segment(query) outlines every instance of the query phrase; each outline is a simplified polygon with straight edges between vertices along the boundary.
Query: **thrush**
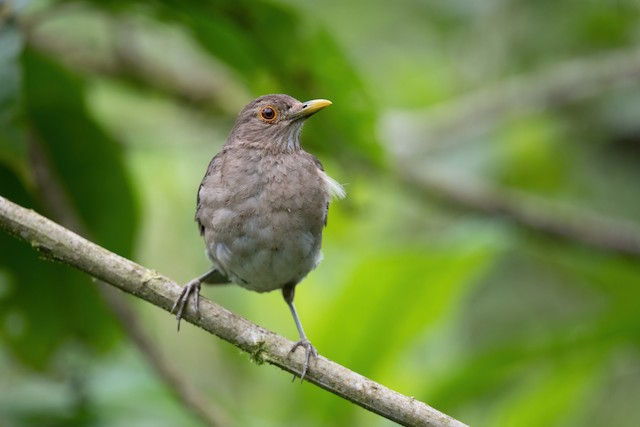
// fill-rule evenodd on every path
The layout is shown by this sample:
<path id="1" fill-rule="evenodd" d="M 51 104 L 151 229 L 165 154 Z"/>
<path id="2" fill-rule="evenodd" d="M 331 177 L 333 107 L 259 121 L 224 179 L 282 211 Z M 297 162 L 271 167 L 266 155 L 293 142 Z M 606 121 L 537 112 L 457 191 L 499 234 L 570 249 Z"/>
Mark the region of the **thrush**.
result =
<path id="1" fill-rule="evenodd" d="M 294 295 L 297 284 L 321 261 L 322 230 L 327 223 L 328 206 L 332 198 L 342 198 L 346 195 L 343 187 L 327 175 L 318 159 L 301 148 L 300 133 L 306 119 L 332 103 L 328 100 L 320 99 L 301 102 L 288 95 L 276 94 L 262 96 L 252 101 L 241 110 L 225 145 L 211 161 L 199 188 L 195 218 L 206 245 L 206 252 L 213 265 L 210 270 L 186 284 L 171 311 L 176 313 L 179 328 L 181 318 L 190 296 L 194 296 L 195 309 L 198 310 L 201 283 L 212 284 L 233 283 L 250 290 L 264 292 L 280 289 L 294 319 L 300 338 L 291 348 L 290 355 L 300 346 L 305 350 L 304 366 L 299 376 L 303 379 L 308 369 L 311 358 L 317 356 L 317 351 L 308 339 L 294 305 Z"/>

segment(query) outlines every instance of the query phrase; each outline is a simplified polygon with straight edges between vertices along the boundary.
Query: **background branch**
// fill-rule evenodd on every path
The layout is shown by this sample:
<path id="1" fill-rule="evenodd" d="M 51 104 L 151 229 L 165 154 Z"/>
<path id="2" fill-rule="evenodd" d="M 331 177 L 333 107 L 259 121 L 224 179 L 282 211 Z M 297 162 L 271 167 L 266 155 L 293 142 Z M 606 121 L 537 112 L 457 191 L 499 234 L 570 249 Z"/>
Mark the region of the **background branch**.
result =
<path id="1" fill-rule="evenodd" d="M 415 159 L 428 156 L 428 151 L 447 148 L 454 144 L 469 140 L 469 134 L 482 131 L 517 115 L 549 107 L 557 107 L 608 91 L 640 82 L 640 47 L 635 47 L 567 61 L 544 70 L 513 78 L 419 112 L 398 112 L 386 114 L 382 128 L 385 140 L 395 142 L 386 146 L 393 152 L 398 167 L 395 174 L 402 183 L 429 197 L 435 197 L 447 203 L 489 215 L 502 218 L 524 228 L 605 251 L 640 257 L 640 227 L 632 222 L 598 215 L 587 210 L 559 206 L 551 200 L 504 188 L 476 179 L 454 179 L 441 174 L 423 171 L 424 166 L 415 163 Z"/>
<path id="2" fill-rule="evenodd" d="M 531 196 L 518 191 L 502 189 L 477 181 L 473 183 L 455 184 L 454 180 L 427 173 L 418 174 L 406 167 L 397 173 L 401 180 L 410 187 L 429 197 L 436 197 L 448 203 L 464 208 L 503 218 L 522 227 L 565 240 L 582 244 L 597 249 L 636 257 L 640 257 L 640 230 L 637 225 L 617 219 L 616 220 L 571 208 L 554 205 L 544 198 Z"/>
<path id="3" fill-rule="evenodd" d="M 0 195 L 0 226 L 17 237 L 28 242 L 47 258 L 68 264 L 96 278 L 169 311 L 181 288 L 167 278 L 90 242 L 65 228 L 32 211 L 15 204 Z M 364 408 L 405 426 L 462 427 L 464 424 L 415 399 L 402 395 L 319 355 L 305 377 L 308 381 Z M 302 366 L 302 354 L 298 352 L 288 357 L 292 342 L 245 319 L 202 297 L 198 316 L 190 305 L 183 318 L 249 353 L 252 359 L 258 363 L 268 362 L 292 373 L 298 373 Z"/>
<path id="4" fill-rule="evenodd" d="M 465 139 L 464 137 L 474 132 L 490 128 L 500 121 L 504 121 L 520 114 L 550 107 L 557 107 L 581 100 L 625 85 L 636 84 L 640 81 L 640 47 L 635 46 L 627 49 L 566 61 L 544 70 L 506 79 L 498 83 L 420 111 L 406 112 L 399 111 L 387 114 L 382 126 L 385 139 L 391 141 L 402 141 L 402 144 L 388 144 L 389 148 L 400 151 L 405 155 L 414 156 L 435 149 L 442 149 Z"/>
<path id="5" fill-rule="evenodd" d="M 227 413 L 221 406 L 211 399 L 204 399 L 200 393 L 175 369 L 167 361 L 161 352 L 151 339 L 141 323 L 137 314 L 123 299 L 123 295 L 100 280 L 100 290 L 103 297 L 118 320 L 125 333 L 138 349 L 154 371 L 169 388 L 172 393 L 182 402 L 189 411 L 208 426 L 224 427 L 233 425 Z"/>
<path id="6" fill-rule="evenodd" d="M 203 54 L 195 47 L 183 41 L 181 61 L 167 60 L 165 52 L 158 54 L 158 43 L 166 43 L 167 36 L 162 29 L 151 27 L 148 21 L 137 21 L 120 16 L 113 17 L 98 10 L 87 8 L 84 4 L 53 4 L 35 16 L 20 16 L 20 24 L 23 29 L 29 46 L 55 57 L 70 68 L 89 74 L 105 77 L 118 81 L 124 81 L 136 86 L 164 94 L 186 107 L 201 110 L 222 111 L 232 116 L 236 114 L 239 106 L 227 101 L 234 98 L 234 94 L 244 92 L 214 59 Z M 51 37 L 40 31 L 48 21 L 75 11 L 87 13 L 101 17 L 110 27 L 112 36 L 102 48 L 96 48 L 95 41 L 81 40 L 63 36 Z M 155 37 L 142 38 L 143 29 L 153 32 Z"/>

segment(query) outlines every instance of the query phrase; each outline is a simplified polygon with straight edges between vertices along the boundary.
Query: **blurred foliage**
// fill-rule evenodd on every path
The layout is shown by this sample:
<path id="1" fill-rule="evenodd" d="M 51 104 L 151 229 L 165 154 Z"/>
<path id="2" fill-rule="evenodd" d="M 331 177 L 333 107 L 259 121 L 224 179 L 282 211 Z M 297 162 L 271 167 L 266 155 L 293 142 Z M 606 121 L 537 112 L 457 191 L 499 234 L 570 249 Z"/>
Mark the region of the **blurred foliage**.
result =
<path id="1" fill-rule="evenodd" d="M 124 180 L 120 162 L 102 150 L 103 140 L 115 147 L 114 143 L 94 130 L 94 123 L 83 115 L 83 99 L 78 82 L 66 80 L 58 71 L 25 52 L 23 65 L 16 54 L 10 67 L 37 72 L 37 77 L 24 72 L 23 79 L 11 78 L 3 92 L 9 93 L 12 84 L 15 91 L 19 90 L 19 81 L 23 80 L 20 107 L 9 104 L 7 117 L 13 116 L 14 120 L 8 121 L 2 147 L 5 161 L 0 167 L 0 183 L 1 193 L 25 206 L 43 210 L 42 202 L 37 193 L 51 191 L 46 182 L 37 183 L 36 172 L 29 168 L 28 146 L 40 144 L 40 135 L 52 154 L 50 160 L 61 176 L 61 182 L 69 199 L 78 202 L 74 206 L 80 216 L 90 224 L 103 244 L 117 248 L 124 254 L 131 253 L 132 233 L 135 221 L 132 197 Z M 95 288 L 87 285 L 89 281 L 84 275 L 60 265 L 39 262 L 32 249 L 4 234 L 0 239 L 2 253 L 3 295 L 0 305 L 4 318 L 0 331 L 4 341 L 20 360 L 36 368 L 44 369 L 54 353 L 65 341 L 78 340 L 97 350 L 105 350 L 118 337 L 111 315 L 105 308 Z M 115 190 L 115 201 L 122 205 L 110 218 L 103 215 L 106 199 L 98 200 L 101 192 L 110 188 Z M 12 26 L 10 22 L 0 35 L 7 44 L 13 41 Z M 15 145 L 17 135 L 22 136 L 21 145 Z M 25 119 L 21 121 L 14 119 L 18 114 Z M 100 156 L 92 158 L 87 153 L 96 153 Z M 91 147 L 84 143 L 88 140 L 92 141 Z M 120 222 L 116 224 L 111 222 L 114 218 Z M 19 97 L 7 95 L 7 99 Z"/>
<path id="2" fill-rule="evenodd" d="M 0 194 L 78 230 L 102 245 L 183 282 L 207 269 L 202 242 L 192 221 L 197 187 L 210 159 L 223 143 L 237 112 L 251 97 L 281 91 L 301 99 L 328 98 L 335 104 L 305 125 L 304 146 L 320 157 L 330 174 L 347 185 L 348 199 L 332 205 L 324 246 L 325 260 L 300 286 L 296 302 L 310 337 L 323 355 L 475 426 L 634 426 L 640 424 L 640 278 L 638 258 L 619 256 L 525 231 L 503 220 L 451 208 L 408 191 L 388 168 L 397 152 L 415 148 L 402 139 L 429 118 L 433 108 L 487 87 L 500 89 L 510 76 L 523 78 L 583 57 L 606 62 L 612 52 L 636 55 L 640 41 L 640 5 L 636 0 L 535 2 L 521 0 L 356 2 L 232 1 L 62 1 L 0 2 Z M 40 259 L 30 246 L 0 233 L 0 425 L 199 425 L 199 421 L 178 403 L 120 330 L 91 280 L 66 267 Z M 454 142 L 434 151 L 419 149 L 404 168 L 443 170 L 460 183 L 481 179 L 640 225 L 640 83 L 637 77 L 620 84 L 584 81 L 588 95 L 483 123 L 458 121 L 447 137 Z M 224 408 L 236 425 L 374 426 L 391 424 L 315 387 L 291 385 L 289 376 L 271 368 L 254 366 L 233 348 L 188 326 L 178 335 L 171 315 L 133 301 L 150 335 L 188 381 Z M 272 330 L 293 338 L 296 332 L 279 293 L 261 295 L 226 286 L 204 291 L 210 298 Z M 412 113 L 416 126 L 394 134 L 383 123 L 394 114 Z M 579 82 L 586 77 L 578 71 L 568 79 Z"/>

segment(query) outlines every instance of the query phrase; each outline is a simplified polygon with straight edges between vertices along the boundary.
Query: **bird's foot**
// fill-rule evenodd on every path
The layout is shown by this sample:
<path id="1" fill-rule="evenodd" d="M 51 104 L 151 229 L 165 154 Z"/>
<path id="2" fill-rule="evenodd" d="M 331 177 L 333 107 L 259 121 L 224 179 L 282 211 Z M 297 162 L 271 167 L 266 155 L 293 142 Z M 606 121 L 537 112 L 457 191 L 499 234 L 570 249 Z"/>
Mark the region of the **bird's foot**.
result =
<path id="1" fill-rule="evenodd" d="M 172 315 L 175 311 L 177 322 L 177 328 L 179 332 L 180 327 L 180 323 L 184 309 L 188 302 L 191 295 L 194 294 L 194 299 L 195 308 L 196 314 L 199 310 L 200 278 L 196 278 L 187 283 L 183 288 L 179 296 L 176 300 L 171 310 Z"/>
<path id="2" fill-rule="evenodd" d="M 299 347 L 304 348 L 305 352 L 305 356 L 304 363 L 302 371 L 300 375 L 300 380 L 302 383 L 310 365 L 310 361 L 312 357 L 315 358 L 318 356 L 318 351 L 311 343 L 307 338 L 303 338 L 294 343 L 287 356 L 290 356 Z M 294 374 L 292 381 L 295 381 L 296 375 Z"/>

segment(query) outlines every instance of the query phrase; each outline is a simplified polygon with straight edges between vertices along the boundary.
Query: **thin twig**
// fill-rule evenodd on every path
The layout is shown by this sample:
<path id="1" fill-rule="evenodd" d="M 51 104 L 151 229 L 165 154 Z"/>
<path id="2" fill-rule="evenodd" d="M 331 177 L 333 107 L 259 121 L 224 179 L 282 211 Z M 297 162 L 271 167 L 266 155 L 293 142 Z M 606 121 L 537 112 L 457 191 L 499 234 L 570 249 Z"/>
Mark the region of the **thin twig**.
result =
<path id="1" fill-rule="evenodd" d="M 124 299 L 122 293 L 100 280 L 100 285 L 99 289 L 111 310 L 116 316 L 126 334 L 136 346 L 143 356 L 149 363 L 154 371 L 169 388 L 172 393 L 183 403 L 189 411 L 200 419 L 205 425 L 213 427 L 221 427 L 233 425 L 226 411 L 217 403 L 210 399 L 205 399 L 201 393 L 197 390 L 168 362 L 157 346 L 151 339 L 140 321 L 139 317 Z"/>
<path id="2" fill-rule="evenodd" d="M 27 241 L 45 257 L 65 263 L 167 311 L 171 308 L 181 289 L 176 283 L 154 271 L 148 269 L 92 243 L 76 234 L 31 210 L 22 207 L 0 196 L 0 226 L 18 238 Z M 309 382 L 327 390 L 364 408 L 405 426 L 460 427 L 464 424 L 415 399 L 398 393 L 319 355 L 312 364 L 305 378 Z M 300 373 L 304 362 L 302 352 L 288 354 L 293 343 L 281 336 L 262 328 L 210 301 L 201 297 L 199 316 L 190 305 L 183 315 L 184 319 L 231 343 L 250 354 L 252 359 L 259 363 L 267 362 L 291 373 Z"/>

